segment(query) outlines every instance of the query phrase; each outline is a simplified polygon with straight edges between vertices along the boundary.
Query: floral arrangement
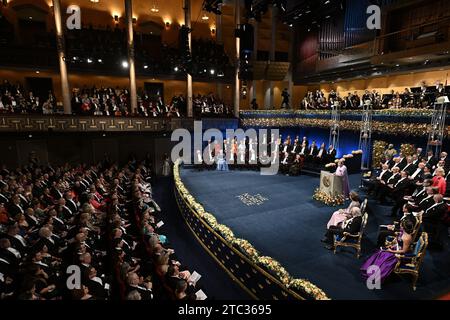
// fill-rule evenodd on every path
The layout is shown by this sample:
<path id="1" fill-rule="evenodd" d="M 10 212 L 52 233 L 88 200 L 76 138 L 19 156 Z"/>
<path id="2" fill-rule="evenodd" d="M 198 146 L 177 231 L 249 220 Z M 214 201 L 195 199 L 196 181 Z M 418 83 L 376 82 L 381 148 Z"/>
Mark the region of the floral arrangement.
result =
<path id="1" fill-rule="evenodd" d="M 395 109 L 373 110 L 373 115 L 388 116 L 397 116 L 420 117 L 431 117 L 433 110 L 423 109 L 407 108 L 402 109 Z M 331 114 L 331 110 L 294 110 L 296 111 L 278 109 L 280 110 L 256 110 L 240 111 L 240 114 L 245 116 L 247 115 L 262 114 L 281 115 L 285 114 L 300 115 L 324 115 Z M 363 111 L 355 110 L 341 110 L 341 114 L 360 115 Z"/>
<path id="2" fill-rule="evenodd" d="M 266 256 L 263 256 L 259 258 L 258 263 L 259 264 L 278 277 L 284 285 L 288 286 L 290 283 L 292 279 L 291 277 L 284 267 L 282 267 L 280 263 L 274 259 L 270 257 Z"/>
<path id="3" fill-rule="evenodd" d="M 344 204 L 345 200 L 344 196 L 343 195 L 333 196 L 319 190 L 321 189 L 317 188 L 314 193 L 313 195 L 313 199 L 317 201 L 321 202 L 327 205 L 328 206 L 334 207 L 339 206 Z"/>
<path id="4" fill-rule="evenodd" d="M 416 151 L 414 145 L 410 144 L 402 144 L 400 149 L 402 153 L 403 156 L 412 156 L 415 152 Z"/>
<path id="5" fill-rule="evenodd" d="M 243 127 L 303 127 L 330 128 L 331 123 L 331 119 L 292 118 L 242 118 L 241 121 Z M 419 136 L 423 136 L 428 134 L 428 129 L 429 125 L 425 123 L 386 122 L 382 121 L 372 121 L 372 131 L 375 133 L 384 133 L 388 132 L 394 135 Z M 361 121 L 351 120 L 341 120 L 339 124 L 340 130 L 360 131 L 361 125 Z M 447 137 L 450 131 L 450 126 L 447 126 L 444 131 L 444 135 Z"/>
<path id="6" fill-rule="evenodd" d="M 288 287 L 296 291 L 298 291 L 307 295 L 317 300 L 329 300 L 329 299 L 325 293 L 319 288 L 313 284 L 311 282 L 300 279 L 294 279 L 290 282 Z"/>
<path id="7" fill-rule="evenodd" d="M 234 239 L 234 235 L 230 228 L 222 224 L 219 224 L 216 228 L 217 231 L 221 233 L 225 240 L 226 240 L 231 243 L 232 243 L 235 238 Z"/>
<path id="8" fill-rule="evenodd" d="M 252 260 L 253 262 L 258 263 L 260 257 L 259 253 L 248 241 L 243 239 L 235 238 L 232 243 Z"/>
<path id="9" fill-rule="evenodd" d="M 251 243 L 244 239 L 236 238 L 230 228 L 222 224 L 219 224 L 214 216 L 206 211 L 202 205 L 198 203 L 194 197 L 189 192 L 181 180 L 179 170 L 180 160 L 177 160 L 174 165 L 173 171 L 175 183 L 178 192 L 184 199 L 192 209 L 194 209 L 198 216 L 202 219 L 215 231 L 221 234 L 226 241 L 237 248 L 253 262 L 263 267 L 280 280 L 280 282 L 288 288 L 304 293 L 313 299 L 320 300 L 328 299 L 324 292 L 308 281 L 301 279 L 293 279 L 284 267 L 279 262 L 272 258 L 267 256 L 260 256 L 259 252 L 255 249 Z"/>
<path id="10" fill-rule="evenodd" d="M 372 166 L 375 168 L 379 168 L 381 162 L 383 162 L 384 158 L 384 154 L 386 147 L 388 144 L 387 142 L 379 140 L 375 140 L 373 145 Z"/>

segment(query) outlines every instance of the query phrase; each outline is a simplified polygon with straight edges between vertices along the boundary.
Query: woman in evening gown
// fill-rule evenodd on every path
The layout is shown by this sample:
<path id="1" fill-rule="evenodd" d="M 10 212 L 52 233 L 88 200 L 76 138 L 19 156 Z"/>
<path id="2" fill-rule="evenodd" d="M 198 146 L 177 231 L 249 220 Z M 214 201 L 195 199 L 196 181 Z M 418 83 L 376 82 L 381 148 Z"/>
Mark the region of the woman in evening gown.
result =
<path id="1" fill-rule="evenodd" d="M 354 207 L 360 207 L 360 200 L 359 195 L 355 192 L 351 192 L 349 196 L 350 196 L 351 203 L 349 205 L 347 209 L 340 209 L 334 212 L 332 216 L 327 224 L 327 229 L 329 229 L 331 225 L 332 226 L 336 226 L 346 220 L 346 219 L 351 213 L 351 209 Z"/>
<path id="2" fill-rule="evenodd" d="M 344 163 L 344 160 L 342 159 L 338 161 L 338 166 L 336 170 L 336 176 L 342 176 L 342 184 L 343 192 L 345 199 L 348 199 L 350 190 L 349 179 L 348 175 L 347 168 Z"/>
<path id="3" fill-rule="evenodd" d="M 380 277 L 381 283 L 391 274 L 395 267 L 398 261 L 396 255 L 399 254 L 404 254 L 408 253 L 411 249 L 411 245 L 413 242 L 412 235 L 414 228 L 414 222 L 407 220 L 403 220 L 401 226 L 400 233 L 398 234 L 396 244 L 386 248 L 381 248 L 376 251 L 363 265 L 360 270 L 363 278 L 366 279 L 373 274 L 372 272 L 368 273 L 370 267 L 375 266 L 379 267 L 380 271 Z"/>

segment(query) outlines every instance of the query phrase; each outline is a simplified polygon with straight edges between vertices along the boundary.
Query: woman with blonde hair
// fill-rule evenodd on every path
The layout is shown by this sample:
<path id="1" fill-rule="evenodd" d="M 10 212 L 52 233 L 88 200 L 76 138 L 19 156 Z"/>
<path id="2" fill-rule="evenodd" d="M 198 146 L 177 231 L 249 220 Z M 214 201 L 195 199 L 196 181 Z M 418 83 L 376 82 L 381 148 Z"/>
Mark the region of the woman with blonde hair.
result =
<path id="1" fill-rule="evenodd" d="M 340 209 L 334 212 L 331 217 L 327 224 L 327 229 L 329 229 L 331 225 L 332 226 L 337 226 L 344 221 L 352 214 L 352 208 L 356 207 L 360 208 L 360 204 L 361 206 L 359 195 L 355 192 L 351 191 L 349 195 L 351 201 L 349 205 L 346 209 Z"/>

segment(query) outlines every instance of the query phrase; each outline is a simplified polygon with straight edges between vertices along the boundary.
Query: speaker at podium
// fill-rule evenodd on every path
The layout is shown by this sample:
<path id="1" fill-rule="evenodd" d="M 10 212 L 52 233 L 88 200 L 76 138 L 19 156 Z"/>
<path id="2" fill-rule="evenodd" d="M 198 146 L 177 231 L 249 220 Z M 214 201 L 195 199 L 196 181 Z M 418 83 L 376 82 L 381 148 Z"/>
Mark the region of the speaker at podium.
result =
<path id="1" fill-rule="evenodd" d="M 342 196 L 343 194 L 343 177 L 341 176 L 337 176 L 334 174 L 327 171 L 321 171 L 320 182 L 320 191 L 328 195 L 333 197 Z"/>

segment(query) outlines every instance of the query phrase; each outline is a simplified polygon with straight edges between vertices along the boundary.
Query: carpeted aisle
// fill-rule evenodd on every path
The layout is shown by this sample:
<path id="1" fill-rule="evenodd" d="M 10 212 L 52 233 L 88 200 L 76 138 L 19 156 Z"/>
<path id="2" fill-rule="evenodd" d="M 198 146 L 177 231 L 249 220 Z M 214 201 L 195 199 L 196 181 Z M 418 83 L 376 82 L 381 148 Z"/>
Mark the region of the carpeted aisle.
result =
<path id="1" fill-rule="evenodd" d="M 369 291 L 359 274 L 359 268 L 367 257 L 375 248 L 378 225 L 392 222 L 392 218 L 388 217 L 390 208 L 377 205 L 370 200 L 369 207 L 374 214 L 370 216 L 363 248 L 363 257 L 357 260 L 352 249 L 344 249 L 336 254 L 325 249 L 320 241 L 324 234 L 326 224 L 331 214 L 336 208 L 330 208 L 312 199 L 313 190 L 320 184 L 318 177 L 305 176 L 291 177 L 281 175 L 273 176 L 261 176 L 259 172 L 241 171 L 220 172 L 212 171 L 197 172 L 191 169 L 182 169 L 181 176 L 184 183 L 198 201 L 203 204 L 206 210 L 214 214 L 219 222 L 229 226 L 236 236 L 249 240 L 263 255 L 268 255 L 278 260 L 295 277 L 308 279 L 321 288 L 333 299 L 428 299 L 435 298 L 450 291 L 450 278 L 447 273 L 450 268 L 450 254 L 448 254 L 448 241 L 443 251 L 428 251 L 419 280 L 417 291 L 413 292 L 408 277 L 400 278 L 394 277 L 382 286 L 382 290 Z M 266 198 L 261 204 L 246 205 L 239 197 L 245 194 Z M 359 184 L 359 176 L 351 176 L 351 183 L 355 190 Z"/>
<path id="2" fill-rule="evenodd" d="M 162 209 L 162 213 L 161 217 L 165 224 L 162 228 L 161 233 L 167 236 L 172 247 L 176 249 L 176 254 L 184 265 L 187 265 L 191 271 L 196 271 L 203 276 L 199 282 L 210 300 L 247 300 L 251 298 L 248 295 L 238 284 L 233 282 L 229 276 L 223 270 L 208 254 L 197 241 L 187 226 L 178 210 L 174 194 L 174 183 L 172 177 L 159 177 L 153 184 L 153 196 Z"/>

